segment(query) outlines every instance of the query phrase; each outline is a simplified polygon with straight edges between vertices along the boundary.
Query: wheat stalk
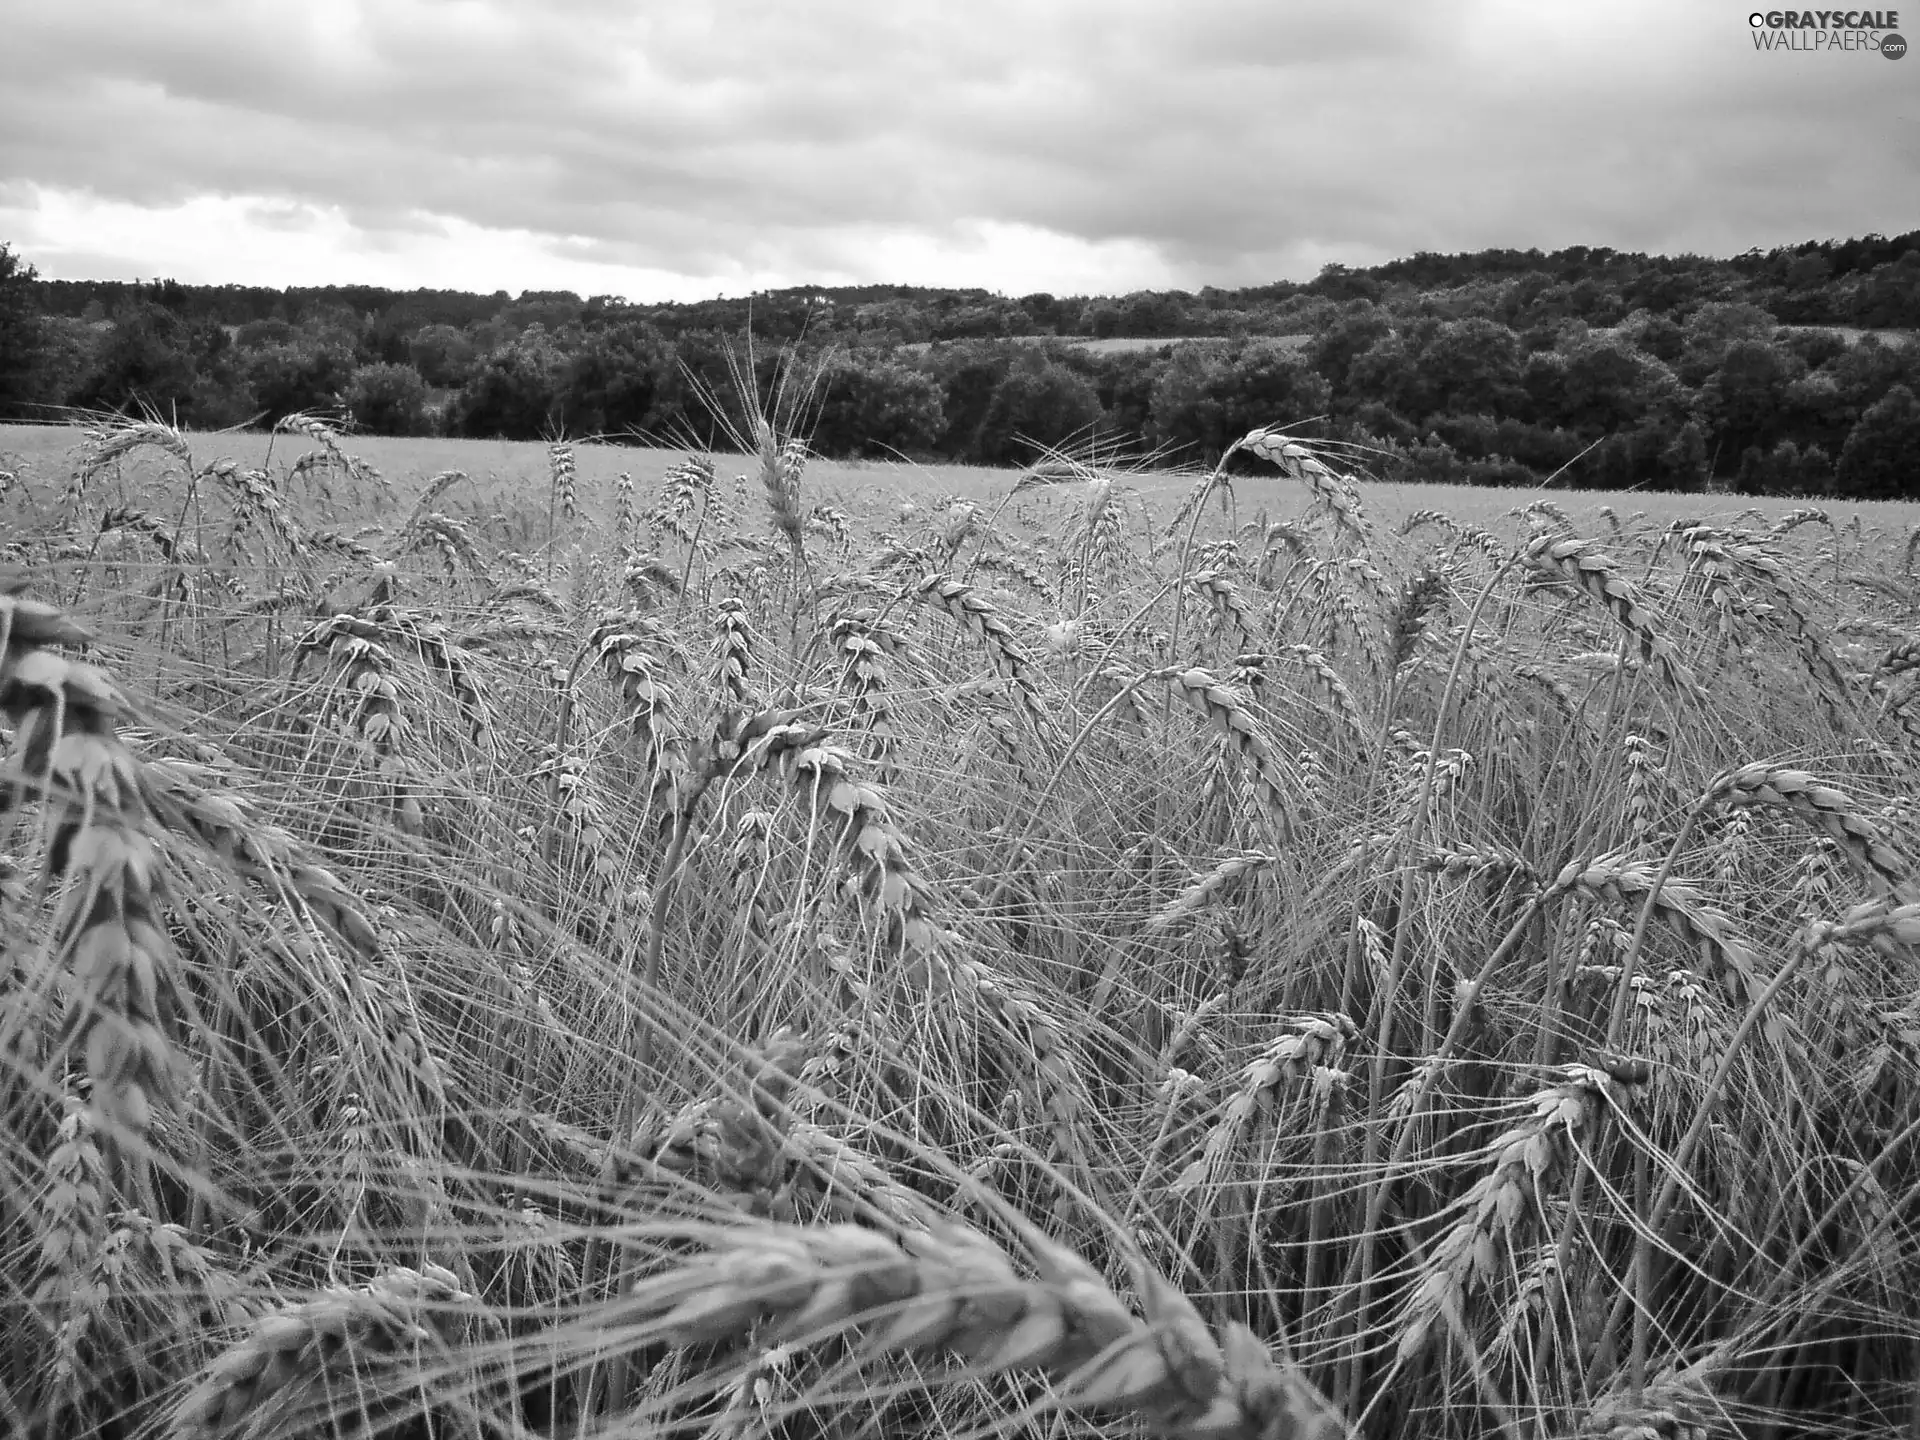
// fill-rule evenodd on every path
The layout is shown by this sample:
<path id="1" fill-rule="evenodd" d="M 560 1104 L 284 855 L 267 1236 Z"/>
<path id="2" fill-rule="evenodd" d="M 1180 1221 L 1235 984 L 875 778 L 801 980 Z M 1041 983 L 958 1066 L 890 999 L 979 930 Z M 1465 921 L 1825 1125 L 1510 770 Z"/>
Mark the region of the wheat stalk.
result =
<path id="1" fill-rule="evenodd" d="M 753 421 L 756 446 L 760 463 L 762 484 L 776 530 L 789 542 L 796 558 L 804 556 L 805 513 L 802 500 L 801 481 L 807 459 L 805 443 L 794 436 L 781 441 L 765 416 L 755 416 Z"/>
<path id="2" fill-rule="evenodd" d="M 145 804 L 171 833 L 191 835 L 231 873 L 287 895 L 339 937 L 359 958 L 372 959 L 379 954 L 379 937 L 361 902 L 332 869 L 318 863 L 310 852 L 283 829 L 262 821 L 253 802 L 244 795 L 208 786 L 216 772 L 186 762 L 163 760 L 144 763 L 139 776 Z"/>
<path id="3" fill-rule="evenodd" d="M 1708 798 L 1736 806 L 1770 806 L 1787 810 L 1821 831 L 1863 869 L 1896 889 L 1907 881 L 1912 871 L 1909 861 L 1857 807 L 1846 792 L 1822 782 L 1807 771 L 1763 762 L 1752 762 L 1724 772 L 1709 785 Z"/>
<path id="4" fill-rule="evenodd" d="M 995 607 L 962 581 L 935 572 L 922 580 L 916 592 L 923 600 L 946 612 L 982 645 L 996 671 L 1010 681 L 1021 706 L 1040 735 L 1049 734 L 1049 721 L 1035 688 L 1033 663 Z"/>
<path id="5" fill-rule="evenodd" d="M 852 721 L 872 738 L 873 755 L 883 779 L 887 777 L 896 741 L 894 713 L 888 693 L 891 658 L 903 652 L 904 647 L 875 610 L 844 610 L 833 617 L 826 634 L 840 656 L 840 685 L 852 696 Z"/>
<path id="6" fill-rule="evenodd" d="M 1422 1260 L 1420 1277 L 1404 1309 L 1397 1358 L 1404 1363 L 1420 1353 L 1431 1340 L 1436 1325 L 1444 1318 L 1454 1334 L 1464 1336 L 1466 1301 L 1478 1290 L 1490 1287 L 1507 1273 L 1533 1226 L 1546 1223 L 1544 1189 L 1572 1160 L 1580 1133 L 1592 1131 L 1607 1112 L 1625 1108 L 1627 1089 L 1602 1070 L 1578 1065 L 1567 1067 L 1559 1081 L 1536 1092 L 1525 1102 L 1533 1113 L 1490 1143 L 1481 1154 L 1488 1169 L 1457 1203 L 1457 1217 L 1430 1246 Z"/>
<path id="7" fill-rule="evenodd" d="M 1372 541 L 1371 526 L 1362 509 L 1358 487 L 1351 477 L 1331 470 L 1307 445 L 1277 429 L 1269 427 L 1251 432 L 1235 445 L 1266 460 L 1290 476 L 1305 482 L 1342 532 L 1363 549 Z"/>
<path id="8" fill-rule="evenodd" d="M 1171 929 L 1181 919 L 1198 911 L 1235 881 L 1260 872 L 1273 864 L 1276 857 L 1262 852 L 1248 852 L 1224 858 L 1205 875 L 1198 878 L 1173 899 L 1150 916 L 1145 927 L 1151 934 Z"/>
<path id="9" fill-rule="evenodd" d="M 716 637 L 718 645 L 718 681 L 729 705 L 744 706 L 749 698 L 749 678 L 753 665 L 753 643 L 745 603 L 737 597 L 726 597 L 716 603 Z"/>
<path id="10" fill-rule="evenodd" d="M 295 675 L 305 654 L 324 648 L 336 671 L 328 709 L 344 713 L 347 727 L 373 757 L 373 770 L 389 788 L 389 803 L 397 824 L 411 835 L 420 833 L 425 815 L 413 785 L 404 747 L 412 728 L 402 704 L 393 654 L 381 640 L 368 638 L 346 616 L 311 628 L 298 642 Z"/>
<path id="11" fill-rule="evenodd" d="M 1194 666 L 1171 677 L 1176 690 L 1197 712 L 1210 721 L 1250 770 L 1284 837 L 1291 834 L 1288 775 L 1281 757 L 1239 695 L 1220 683 L 1209 671 Z"/>
<path id="12" fill-rule="evenodd" d="M 170 1440 L 225 1440 L 229 1437 L 300 1434 L 308 1427 L 327 1427 L 352 1414 L 364 1425 L 386 1428 L 473 1390 L 472 1377 L 456 1378 L 454 1356 L 476 1302 L 452 1272 L 433 1264 L 419 1270 L 396 1266 L 362 1287 L 334 1289 L 259 1320 L 248 1335 L 221 1356 L 175 1410 L 169 1432 Z"/>
<path id="13" fill-rule="evenodd" d="M 477 579 L 486 582 L 492 577 L 466 525 L 457 519 L 438 512 L 431 511 L 413 516 L 396 536 L 392 548 L 395 559 L 429 548 L 439 554 L 448 579 L 456 576 L 463 567 Z"/>
<path id="14" fill-rule="evenodd" d="M 104 469 L 138 449 L 151 446 L 173 456 L 191 473 L 194 467 L 192 453 L 185 436 L 174 427 L 154 418 L 141 421 L 118 419 L 83 431 L 84 442 L 81 463 L 73 472 L 61 500 L 62 511 L 70 516 L 75 515 L 89 483 Z"/>
<path id="15" fill-rule="evenodd" d="M 1259 1114 L 1273 1111 L 1287 1092 L 1309 1081 L 1320 1083 L 1320 1071 L 1334 1072 L 1359 1039 L 1359 1031 L 1347 1014 L 1335 1013 L 1292 1017 L 1284 1023 L 1282 1033 L 1242 1070 L 1239 1086 L 1201 1142 L 1200 1155 L 1185 1168 L 1172 1187 L 1176 1194 L 1187 1194 L 1211 1183 L 1219 1174 L 1229 1154 Z"/>
<path id="16" fill-rule="evenodd" d="M 54 646 L 82 644 L 90 636 L 56 609 L 0 589 L 0 709 L 15 725 L 10 762 L 0 777 L 0 817 L 34 794 L 51 806 L 52 834 L 44 858 L 47 880 L 67 880 L 44 962 L 72 976 L 61 1038 L 93 1082 L 93 1109 L 117 1137 L 144 1135 L 152 1121 L 154 1101 L 169 1098 L 177 1089 L 183 1065 L 170 1033 L 181 994 L 176 959 L 160 910 L 160 856 L 148 833 L 140 766 L 118 734 L 128 712 L 124 698 L 105 673 L 57 654 Z"/>
<path id="17" fill-rule="evenodd" d="M 1617 904 L 1642 900 L 1673 922 L 1686 937 L 1705 946 L 1722 964 L 1721 978 L 1733 999 L 1744 1002 L 1759 992 L 1757 959 L 1751 946 L 1722 911 L 1708 903 L 1697 887 L 1662 876 L 1650 863 L 1628 861 L 1619 855 L 1607 855 L 1568 865 L 1545 894 L 1549 896 L 1577 892 Z"/>
<path id="18" fill-rule="evenodd" d="M 1211 604 L 1214 608 L 1233 628 L 1242 648 L 1250 648 L 1256 643 L 1251 616 L 1251 607 L 1230 580 L 1213 570 L 1202 570 L 1190 575 L 1188 584 Z"/>
<path id="19" fill-rule="evenodd" d="M 1155 1433 L 1223 1440 L 1312 1440 L 1347 1434 L 1307 1381 L 1240 1326 L 1211 1336 L 1188 1300 L 1142 1267 L 1136 1277 L 1147 1314 L 1136 1320 L 1085 1260 L 1054 1241 L 1029 1238 L 1038 1275 L 1022 1279 L 1004 1253 L 979 1233 L 948 1225 L 894 1240 L 869 1230 L 839 1225 L 820 1228 L 766 1227 L 729 1232 L 716 1249 L 636 1286 L 623 1311 L 679 1345 L 732 1337 L 760 1325 L 769 1344 L 798 1344 L 863 1327 L 855 1343 L 863 1356 L 948 1350 L 965 1362 L 967 1377 L 1034 1368 L 1055 1382 L 1061 1404 L 1075 1410 L 1118 1409 L 1134 1413 Z"/>
<path id="20" fill-rule="evenodd" d="M 1636 641 L 1643 659 L 1655 667 L 1669 686 L 1687 697 L 1699 697 L 1699 686 L 1667 635 L 1657 625 L 1637 586 L 1620 574 L 1617 562 L 1596 548 L 1596 542 L 1577 538 L 1557 539 L 1549 533 L 1533 540 L 1523 553 L 1524 561 L 1538 573 L 1568 582 L 1611 615 L 1620 628 Z"/>
<path id="21" fill-rule="evenodd" d="M 1338 672 L 1321 653 L 1306 645 L 1288 645 L 1283 652 L 1298 663 L 1314 683 L 1315 688 L 1325 697 L 1341 720 L 1354 754 L 1364 756 L 1372 750 L 1373 742 L 1354 695 Z"/>
<path id="22" fill-rule="evenodd" d="M 273 426 L 276 433 L 301 434 L 318 444 L 327 461 L 356 479 L 369 479 L 390 491 L 391 486 L 374 467 L 349 454 L 344 448 L 338 432 L 323 419 L 305 412 L 293 412 L 283 417 Z"/>
<path id="23" fill-rule="evenodd" d="M 556 500 L 561 516 L 570 523 L 578 517 L 578 477 L 573 443 L 565 440 L 556 440 L 549 443 L 547 448 L 550 489 Z"/>

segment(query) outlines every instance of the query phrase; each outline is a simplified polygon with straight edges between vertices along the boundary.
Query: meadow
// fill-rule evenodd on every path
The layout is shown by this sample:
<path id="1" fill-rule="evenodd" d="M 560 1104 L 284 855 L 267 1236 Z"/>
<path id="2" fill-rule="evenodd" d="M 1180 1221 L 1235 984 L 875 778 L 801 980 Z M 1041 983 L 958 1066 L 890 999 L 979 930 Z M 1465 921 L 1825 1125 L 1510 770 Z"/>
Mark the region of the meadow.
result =
<path id="1" fill-rule="evenodd" d="M 185 434 L 153 420 L 0 430 L 0 1079 L 0 1429 L 25 1436 L 1095 1436 L 1895 1436 L 1920 1425 L 1920 894 L 1915 888 L 1920 583 L 1912 507 L 1381 485 L 1358 456 L 1261 428 L 1234 447 L 1251 472 L 1125 473 L 1061 455 L 1028 472 L 817 462 L 783 414 L 746 402 L 734 454 L 355 438 L 298 415 L 271 434 Z"/>

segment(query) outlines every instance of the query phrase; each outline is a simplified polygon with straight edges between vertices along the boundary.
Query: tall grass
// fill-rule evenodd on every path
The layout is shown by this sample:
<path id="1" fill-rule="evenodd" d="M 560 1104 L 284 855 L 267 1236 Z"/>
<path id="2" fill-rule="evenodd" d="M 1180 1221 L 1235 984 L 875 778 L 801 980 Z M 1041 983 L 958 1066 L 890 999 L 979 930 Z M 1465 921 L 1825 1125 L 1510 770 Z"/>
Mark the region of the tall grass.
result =
<path id="1" fill-rule="evenodd" d="M 1276 431 L 1242 440 L 1260 475 L 1139 478 L 1062 463 L 983 505 L 930 495 L 916 522 L 821 503 L 803 441 L 747 398 L 752 480 L 692 455 L 656 487 L 599 484 L 570 446 L 500 510 L 454 473 L 383 480 L 322 425 L 312 454 L 281 459 L 257 440 L 103 421 L 64 474 L 32 474 L 0 499 L 8 577 L 0 587 L 0 1044 L 6 1123 L 0 1206 L 0 1426 L 26 1436 L 817 1434 L 1148 1431 L 1217 1437 L 1907 1434 L 1920 1375 L 1920 969 L 1911 715 L 1916 594 L 1896 539 L 1879 555 L 1829 525 L 1590 523 L 1540 504 L 1486 526 L 1430 509 L 1403 536 L 1373 518 L 1353 460 Z"/>

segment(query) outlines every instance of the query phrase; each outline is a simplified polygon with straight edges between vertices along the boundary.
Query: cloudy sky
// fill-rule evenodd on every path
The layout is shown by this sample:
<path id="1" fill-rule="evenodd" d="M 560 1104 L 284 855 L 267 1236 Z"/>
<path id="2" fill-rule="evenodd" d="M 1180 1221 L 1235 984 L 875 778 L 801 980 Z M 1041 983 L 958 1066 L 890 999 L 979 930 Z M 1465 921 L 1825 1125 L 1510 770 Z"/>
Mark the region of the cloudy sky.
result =
<path id="1" fill-rule="evenodd" d="M 1723 254 L 1781 242 L 1920 227 L 1920 56 L 1757 51 L 1745 0 L 969 0 L 9 0 L 0 30 L 0 236 L 49 277 L 530 289 L 685 300 L 792 284 L 890 282 L 1087 293 L 1306 279 L 1331 260 L 1360 266 L 1415 251 L 1580 243 Z"/>

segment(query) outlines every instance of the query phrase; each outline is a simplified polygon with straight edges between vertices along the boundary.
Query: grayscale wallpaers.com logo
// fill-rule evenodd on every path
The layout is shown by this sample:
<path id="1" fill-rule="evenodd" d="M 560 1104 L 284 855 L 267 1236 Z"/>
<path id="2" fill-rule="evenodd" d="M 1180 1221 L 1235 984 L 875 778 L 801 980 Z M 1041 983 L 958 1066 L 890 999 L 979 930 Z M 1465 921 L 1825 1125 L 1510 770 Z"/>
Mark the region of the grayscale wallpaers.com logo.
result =
<path id="1" fill-rule="evenodd" d="M 1756 51 L 1876 51 L 1885 58 L 1898 60 L 1906 54 L 1907 42 L 1897 31 L 1900 12 L 1870 10 L 1820 11 L 1773 10 L 1751 12 L 1748 19 Z"/>

